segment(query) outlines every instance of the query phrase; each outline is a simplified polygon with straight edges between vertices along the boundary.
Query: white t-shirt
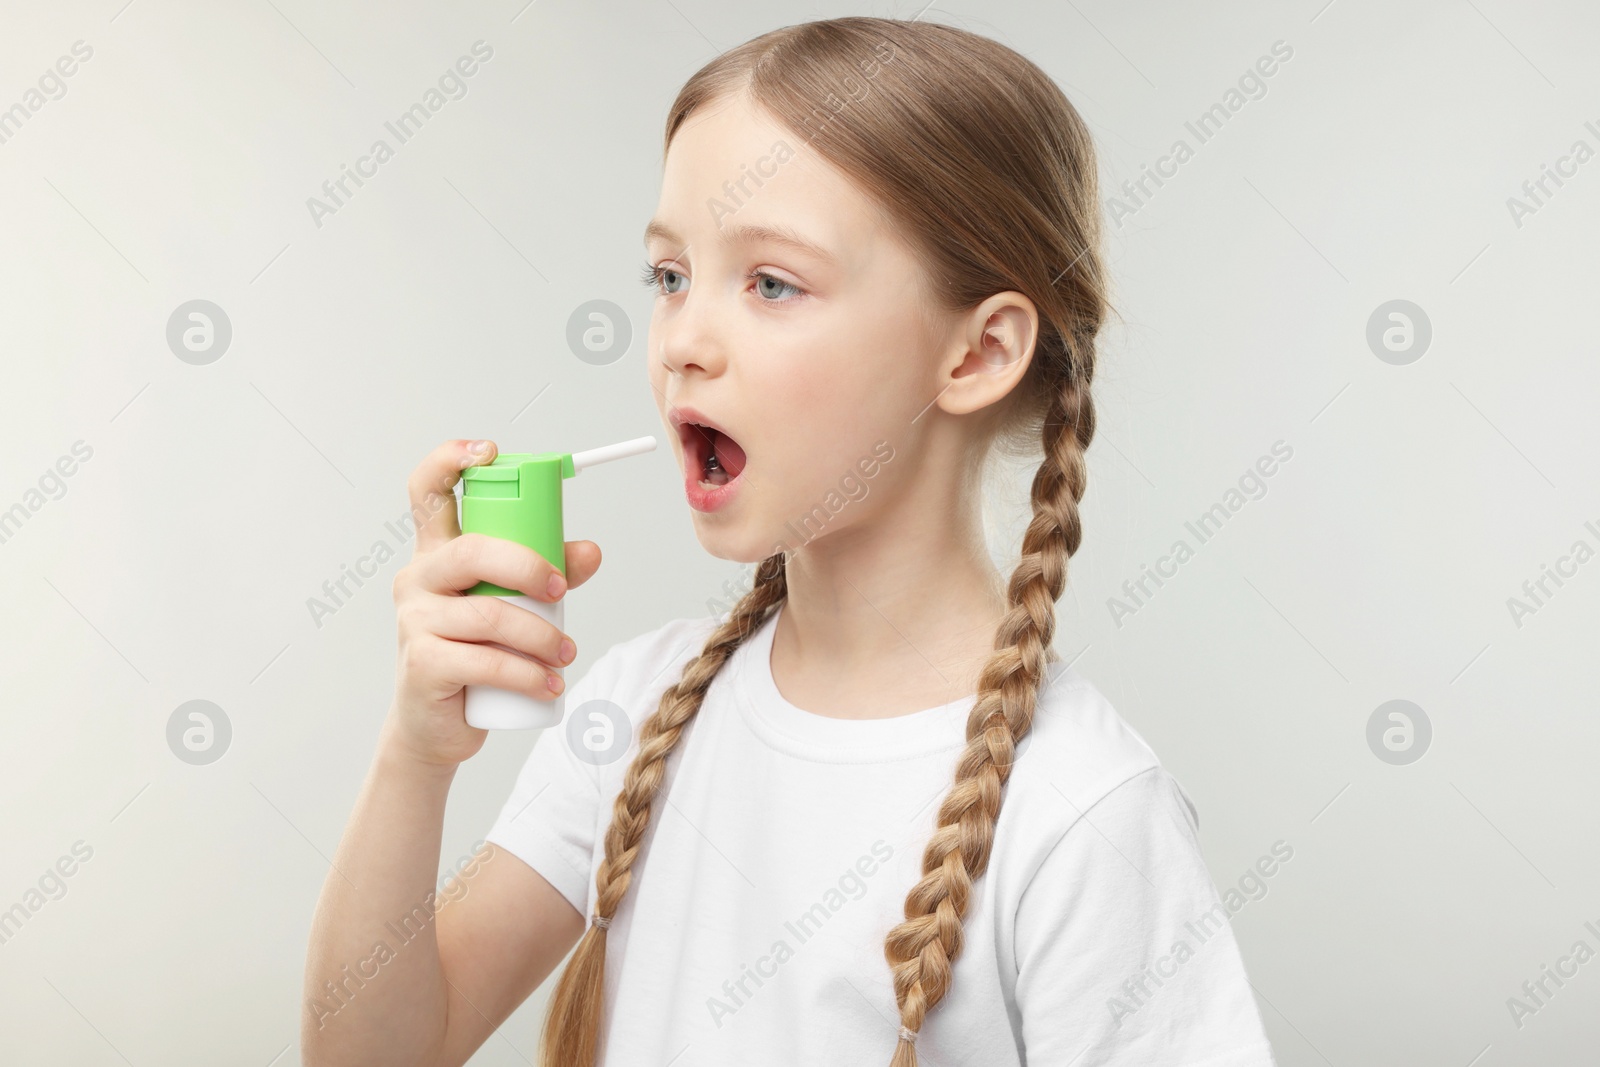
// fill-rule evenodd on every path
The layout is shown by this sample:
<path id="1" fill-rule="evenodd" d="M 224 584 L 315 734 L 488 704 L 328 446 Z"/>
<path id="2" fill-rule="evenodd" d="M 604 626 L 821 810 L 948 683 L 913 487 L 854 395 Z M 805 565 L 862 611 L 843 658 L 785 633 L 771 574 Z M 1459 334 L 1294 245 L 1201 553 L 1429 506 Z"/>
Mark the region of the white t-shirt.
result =
<path id="1" fill-rule="evenodd" d="M 776 612 L 729 658 L 669 759 L 629 888 L 608 931 L 602 1065 L 615 1067 L 747 1067 L 752 1064 L 887 1067 L 901 1026 L 883 942 L 921 873 L 922 852 L 953 778 L 973 698 L 889 719 L 849 720 L 809 713 L 783 699 L 769 669 Z M 1197 844 L 1195 807 L 1142 739 L 1083 676 L 1057 661 L 1006 787 L 987 871 L 974 883 L 950 990 L 924 1021 L 916 1044 L 923 1067 L 1098 1067 L 1274 1067 L 1272 1056 L 1228 919 Z M 679 619 L 611 648 L 568 690 L 566 722 L 542 732 L 487 839 L 527 862 L 589 919 L 614 800 L 637 750 L 637 730 L 722 618 Z M 608 730 L 585 703 L 610 700 L 634 726 L 604 757 Z"/>

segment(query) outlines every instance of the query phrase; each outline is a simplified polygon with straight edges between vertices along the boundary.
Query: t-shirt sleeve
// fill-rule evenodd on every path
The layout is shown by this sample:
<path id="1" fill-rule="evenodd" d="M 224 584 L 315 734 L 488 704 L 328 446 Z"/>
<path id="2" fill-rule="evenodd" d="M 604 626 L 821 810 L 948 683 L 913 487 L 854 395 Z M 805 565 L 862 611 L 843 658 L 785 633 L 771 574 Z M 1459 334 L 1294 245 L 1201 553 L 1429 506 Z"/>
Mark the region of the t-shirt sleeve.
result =
<path id="1" fill-rule="evenodd" d="M 558 890 L 581 915 L 586 913 L 592 856 L 597 843 L 601 782 L 599 765 L 580 757 L 568 740 L 568 725 L 586 702 L 608 696 L 616 654 L 615 647 L 599 658 L 577 682 L 567 689 L 563 722 L 540 732 L 501 811 L 485 839 L 520 858 Z"/>
<path id="2" fill-rule="evenodd" d="M 1072 1063 L 1081 1067 L 1275 1067 L 1232 929 L 1229 912 L 1219 897 L 1200 850 L 1192 808 L 1169 773 L 1157 765 L 1130 777 L 1081 813 L 1044 860 L 1019 901 L 1015 930 L 1018 970 L 1016 991 L 1028 1063 Z"/>

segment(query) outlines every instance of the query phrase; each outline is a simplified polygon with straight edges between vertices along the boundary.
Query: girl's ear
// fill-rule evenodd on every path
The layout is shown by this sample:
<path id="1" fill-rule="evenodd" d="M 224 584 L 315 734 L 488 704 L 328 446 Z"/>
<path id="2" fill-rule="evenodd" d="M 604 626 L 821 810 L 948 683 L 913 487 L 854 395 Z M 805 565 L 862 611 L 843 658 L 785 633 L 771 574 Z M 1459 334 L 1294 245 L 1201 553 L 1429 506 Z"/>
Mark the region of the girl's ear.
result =
<path id="1" fill-rule="evenodd" d="M 1010 290 L 987 298 L 957 321 L 947 359 L 940 364 L 938 405 L 949 414 L 964 414 L 985 408 L 1007 396 L 1024 377 L 1034 352 L 1039 318 L 1035 304 L 1024 294 Z"/>

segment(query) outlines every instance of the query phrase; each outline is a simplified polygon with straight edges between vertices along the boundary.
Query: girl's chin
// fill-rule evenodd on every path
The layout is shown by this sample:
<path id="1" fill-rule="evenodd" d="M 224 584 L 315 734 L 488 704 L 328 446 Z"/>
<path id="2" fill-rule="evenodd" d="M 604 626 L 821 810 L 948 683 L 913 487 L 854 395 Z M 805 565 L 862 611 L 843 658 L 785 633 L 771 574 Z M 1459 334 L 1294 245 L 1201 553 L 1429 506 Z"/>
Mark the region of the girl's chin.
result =
<path id="1" fill-rule="evenodd" d="M 752 567 L 775 554 L 790 552 L 791 543 L 775 536 L 766 539 L 750 537 L 745 531 L 719 527 L 719 523 L 704 521 L 711 517 L 696 513 L 695 520 L 696 536 L 703 549 L 714 558 Z M 742 584 L 742 589 L 748 589 L 753 575 L 747 575 Z"/>

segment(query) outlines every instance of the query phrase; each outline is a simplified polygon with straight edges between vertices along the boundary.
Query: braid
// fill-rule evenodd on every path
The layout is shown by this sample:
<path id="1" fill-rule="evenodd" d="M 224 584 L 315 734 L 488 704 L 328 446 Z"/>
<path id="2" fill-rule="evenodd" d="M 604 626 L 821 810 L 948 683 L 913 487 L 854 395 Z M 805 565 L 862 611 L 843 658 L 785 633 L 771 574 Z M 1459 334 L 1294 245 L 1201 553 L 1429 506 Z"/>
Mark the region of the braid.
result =
<path id="1" fill-rule="evenodd" d="M 596 874 L 597 899 L 595 916 L 558 982 L 549 1006 L 540 1067 L 591 1067 L 596 1063 L 602 1018 L 607 927 L 631 884 L 631 871 L 651 817 L 653 801 L 665 777 L 665 762 L 678 743 L 686 726 L 698 714 L 710 685 L 728 659 L 786 597 L 787 589 L 783 553 L 777 553 L 759 563 L 755 585 L 736 604 L 725 621 L 714 631 L 697 657 L 686 665 L 678 682 L 664 691 L 657 708 L 640 729 L 638 752 L 627 770 L 605 838 L 605 857 Z"/>
<path id="2" fill-rule="evenodd" d="M 884 949 L 891 971 L 902 1024 L 890 1067 L 918 1067 L 914 1041 L 927 1014 L 950 990 L 951 965 L 963 948 L 963 921 L 973 883 L 987 868 L 1004 786 L 1010 775 L 1016 748 L 1030 729 L 1046 665 L 1054 659 L 1055 603 L 1064 591 L 1068 559 L 1081 544 L 1082 529 L 1078 506 L 1086 487 L 1085 453 L 1094 433 L 1094 409 L 1089 393 L 1093 349 L 1090 345 L 1080 374 L 1067 362 L 1066 381 L 1055 391 L 1044 423 L 1044 458 L 1034 478 L 1031 493 L 1033 516 L 1022 540 L 1021 559 L 1007 586 L 1008 610 L 997 630 L 994 652 L 980 674 L 977 697 L 967 722 L 967 744 L 958 761 L 954 783 L 939 808 L 936 827 L 923 853 L 923 878 L 908 892 L 904 921 L 888 932 Z"/>

